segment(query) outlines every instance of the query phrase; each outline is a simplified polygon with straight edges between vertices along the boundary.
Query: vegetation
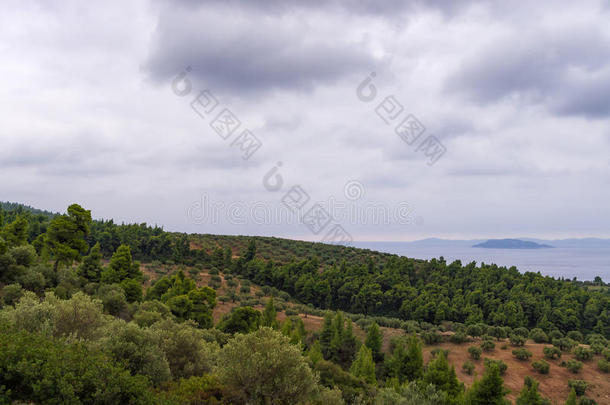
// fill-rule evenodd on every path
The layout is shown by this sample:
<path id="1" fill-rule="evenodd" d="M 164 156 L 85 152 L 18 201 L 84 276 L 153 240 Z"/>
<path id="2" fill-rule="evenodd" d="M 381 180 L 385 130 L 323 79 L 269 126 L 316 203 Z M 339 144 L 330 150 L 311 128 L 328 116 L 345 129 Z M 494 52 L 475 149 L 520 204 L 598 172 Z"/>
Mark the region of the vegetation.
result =
<path id="1" fill-rule="evenodd" d="M 63 216 L 12 204 L 1 204 L 0 217 L 0 403 L 187 404 L 251 403 L 298 404 L 505 404 L 507 391 L 502 378 L 508 366 L 503 361 L 484 359 L 485 371 L 469 390 L 459 381 L 446 349 L 436 347 L 428 364 L 424 363 L 423 344 L 482 342 L 467 349 L 474 360 L 495 349 L 496 342 L 509 337 L 516 356 L 527 360 L 532 354 L 522 347 L 527 339 L 554 344 L 543 352 L 551 360 L 572 349 L 575 358 L 585 361 L 598 356 L 598 369 L 607 371 L 610 352 L 609 290 L 583 284 L 490 265 L 447 263 L 442 258 L 424 261 L 353 248 L 267 238 L 175 234 L 147 225 L 118 225 L 110 221 L 92 221 L 91 213 L 74 203 Z M 526 379 L 517 404 L 546 404 L 534 379 Z M 322 328 L 312 333 L 306 330 L 302 319 L 307 313 L 323 316 Z M 216 323 L 213 316 L 219 300 L 232 308 Z M 387 351 L 381 326 L 405 332 L 392 337 Z M 531 363 L 541 373 L 550 366 L 542 359 Z M 576 372 L 583 363 L 570 359 L 565 366 Z M 462 367 L 467 374 L 474 374 L 474 364 L 468 360 Z M 584 391 L 579 381 L 570 383 L 576 394 Z M 210 276 L 208 286 L 202 272 L 206 268 Z"/>

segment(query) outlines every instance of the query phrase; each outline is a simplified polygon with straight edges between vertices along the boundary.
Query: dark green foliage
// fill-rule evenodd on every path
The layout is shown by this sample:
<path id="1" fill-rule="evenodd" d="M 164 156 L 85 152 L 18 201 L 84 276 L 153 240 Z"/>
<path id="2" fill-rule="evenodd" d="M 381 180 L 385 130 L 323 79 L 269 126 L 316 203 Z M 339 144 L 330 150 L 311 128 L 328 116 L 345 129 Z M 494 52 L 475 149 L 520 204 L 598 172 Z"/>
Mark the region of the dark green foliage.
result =
<path id="1" fill-rule="evenodd" d="M 430 362 L 427 366 L 423 378 L 423 382 L 427 384 L 431 384 L 448 394 L 448 398 L 454 398 L 457 404 L 457 398 L 461 396 L 464 390 L 464 384 L 459 382 L 454 367 L 450 365 L 444 353 L 440 351 Z"/>
<path id="2" fill-rule="evenodd" d="M 516 401 L 516 405 L 551 405 L 550 401 L 544 398 L 539 394 L 538 389 L 539 383 L 531 377 L 526 376 L 524 380 L 524 386 L 520 393 L 520 394 Z"/>
<path id="3" fill-rule="evenodd" d="M 405 340 L 401 340 L 397 342 L 391 356 L 386 360 L 386 368 L 390 376 L 398 379 L 400 383 L 407 381 L 412 381 L 420 378 L 423 374 L 423 360 L 422 345 L 416 336 L 410 336 Z"/>
<path id="4" fill-rule="evenodd" d="M 545 343 L 549 341 L 548 339 L 549 339 L 547 335 L 542 329 L 538 328 L 535 328 L 530 331 L 529 337 L 537 343 Z"/>
<path id="5" fill-rule="evenodd" d="M 132 377 L 129 372 L 118 367 L 108 358 L 102 354 L 88 349 L 83 344 L 69 344 L 59 340 L 22 332 L 4 330 L 0 337 L 0 386 L 10 387 L 10 391 L 3 394 L 6 399 L 12 401 L 21 401 L 51 404 L 149 404 L 155 401 L 144 376 Z"/>
<path id="6" fill-rule="evenodd" d="M 560 358 L 562 353 L 560 349 L 557 347 L 545 347 L 544 346 L 543 351 L 544 356 L 548 359 L 558 359 Z"/>
<path id="7" fill-rule="evenodd" d="M 584 361 L 588 361 L 592 359 L 593 357 L 593 351 L 588 348 L 582 346 L 578 346 L 573 349 L 573 353 L 576 359 L 579 360 Z"/>
<path id="8" fill-rule="evenodd" d="M 100 244 L 96 243 L 91 249 L 88 255 L 84 257 L 82 265 L 79 268 L 79 275 L 85 278 L 91 282 L 100 282 L 102 269 L 102 265 L 101 260 L 102 258 Z"/>
<path id="9" fill-rule="evenodd" d="M 564 351 L 568 351 L 570 350 L 576 345 L 574 341 L 568 338 L 562 338 L 558 339 L 554 339 L 552 342 L 553 345 L 557 347 L 561 350 Z"/>
<path id="10" fill-rule="evenodd" d="M 493 364 L 485 370 L 486 371 L 481 379 L 474 382 L 473 386 L 467 391 L 465 398 L 465 404 L 470 405 L 507 405 L 510 403 L 504 398 L 508 391 L 504 387 L 502 378 L 497 365 Z"/>
<path id="11" fill-rule="evenodd" d="M 486 368 L 488 368 L 493 364 L 498 367 L 498 369 L 501 375 L 505 374 L 508 368 L 508 366 L 504 361 L 500 360 L 495 360 L 487 358 L 484 359 L 484 364 Z"/>
<path id="12" fill-rule="evenodd" d="M 575 374 L 579 372 L 582 369 L 583 363 L 579 361 L 571 359 L 567 361 L 566 366 L 569 371 Z"/>
<path id="13" fill-rule="evenodd" d="M 588 387 L 588 383 L 586 381 L 582 380 L 569 380 L 568 383 L 569 388 L 573 389 L 578 397 L 584 395 Z"/>
<path id="14" fill-rule="evenodd" d="M 370 349 L 371 349 L 374 362 L 380 362 L 384 360 L 384 355 L 382 352 L 383 335 L 378 325 L 374 321 L 369 327 L 367 331 L 367 335 L 365 341 L 365 345 Z"/>
<path id="15" fill-rule="evenodd" d="M 422 332 L 421 335 L 420 335 L 423 341 L 426 345 L 432 345 L 437 344 L 442 342 L 442 335 L 438 333 L 434 332 Z"/>
<path id="16" fill-rule="evenodd" d="M 370 386 L 363 380 L 345 371 L 339 366 L 329 361 L 323 360 L 318 360 L 314 366 L 314 370 L 319 374 L 320 380 L 320 384 L 330 388 L 335 387 L 339 388 L 346 403 L 353 403 L 356 398 L 360 396 L 369 397 L 373 397 L 373 388 Z"/>
<path id="17" fill-rule="evenodd" d="M 50 223 L 46 234 L 45 243 L 46 248 L 55 260 L 55 268 L 57 269 L 61 264 L 69 266 L 75 261 L 80 261 L 80 255 L 86 253 L 88 249 L 88 245 L 85 239 L 88 235 L 90 231 L 91 220 L 91 212 L 84 209 L 76 204 L 72 204 L 67 211 L 67 215 L 56 216 Z"/>
<path id="18" fill-rule="evenodd" d="M 261 326 L 262 316 L 261 312 L 251 307 L 246 306 L 237 308 L 230 313 L 225 315 L 217 326 L 223 332 L 232 334 L 239 333 L 247 333 L 255 331 Z"/>
<path id="19" fill-rule="evenodd" d="M 479 360 L 481 356 L 482 352 L 482 350 L 480 347 L 474 346 L 470 346 L 468 349 L 468 351 L 472 359 L 477 360 Z"/>
<path id="20" fill-rule="evenodd" d="M 514 346 L 524 346 L 526 342 L 526 338 L 522 336 L 517 334 L 514 334 L 510 336 L 510 343 Z"/>
<path id="21" fill-rule="evenodd" d="M 133 261 L 130 247 L 126 245 L 121 245 L 113 255 L 108 267 L 101 272 L 101 281 L 105 283 L 119 283 L 127 279 L 141 280 L 142 275 L 139 269 L 141 263 Z"/>
<path id="22" fill-rule="evenodd" d="M 470 361 L 466 361 L 462 366 L 462 368 L 467 374 L 472 375 L 475 369 L 475 368 L 474 364 Z"/>
<path id="23" fill-rule="evenodd" d="M 493 341 L 489 340 L 486 340 L 481 343 L 481 347 L 484 351 L 488 352 L 493 350 L 495 347 L 495 345 Z"/>
<path id="24" fill-rule="evenodd" d="M 267 301 L 262 317 L 262 321 L 261 325 L 264 326 L 270 327 L 274 329 L 278 329 L 279 325 L 277 319 L 276 320 L 277 314 L 274 304 L 273 297 L 272 297 Z"/>
<path id="25" fill-rule="evenodd" d="M 550 364 L 543 360 L 539 360 L 532 363 L 532 366 L 538 373 L 543 374 L 548 374 L 550 369 Z"/>
<path id="26" fill-rule="evenodd" d="M 519 348 L 512 351 L 512 354 L 519 360 L 524 361 L 529 359 L 532 355 L 532 353 L 528 350 L 523 348 Z"/>
<path id="27" fill-rule="evenodd" d="M 597 363 L 597 366 L 599 370 L 605 373 L 610 373 L 610 362 L 604 359 L 600 359 Z"/>
<path id="28" fill-rule="evenodd" d="M 469 340 L 466 334 L 458 332 L 450 336 L 450 340 L 452 343 L 456 343 L 459 344 L 467 342 Z"/>

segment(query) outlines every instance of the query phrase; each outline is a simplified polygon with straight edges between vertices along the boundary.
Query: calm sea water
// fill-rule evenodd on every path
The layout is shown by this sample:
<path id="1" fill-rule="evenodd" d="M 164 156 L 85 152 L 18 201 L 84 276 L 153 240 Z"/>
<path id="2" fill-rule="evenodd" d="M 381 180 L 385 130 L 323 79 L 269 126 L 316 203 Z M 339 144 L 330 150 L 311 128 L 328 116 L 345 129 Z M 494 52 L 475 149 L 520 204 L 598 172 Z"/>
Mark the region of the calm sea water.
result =
<path id="1" fill-rule="evenodd" d="M 353 242 L 354 246 L 384 252 L 420 259 L 429 259 L 443 256 L 448 263 L 458 259 L 464 264 L 474 261 L 480 264 L 481 262 L 509 267 L 514 265 L 520 272 L 531 271 L 555 277 L 561 277 L 571 279 L 576 276 L 579 280 L 592 280 L 598 275 L 606 282 L 610 282 L 610 250 L 606 247 L 557 247 L 550 249 L 519 250 L 515 249 L 493 249 L 473 248 L 469 246 L 424 246 L 402 242 Z"/>

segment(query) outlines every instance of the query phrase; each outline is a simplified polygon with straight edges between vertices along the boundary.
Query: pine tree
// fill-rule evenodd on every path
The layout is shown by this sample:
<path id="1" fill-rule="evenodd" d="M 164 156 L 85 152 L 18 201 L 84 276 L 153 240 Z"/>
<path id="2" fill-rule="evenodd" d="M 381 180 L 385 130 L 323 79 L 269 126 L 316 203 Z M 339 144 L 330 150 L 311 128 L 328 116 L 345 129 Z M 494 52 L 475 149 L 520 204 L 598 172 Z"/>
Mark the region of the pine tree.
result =
<path id="1" fill-rule="evenodd" d="M 577 397 L 576 393 L 574 389 L 572 389 L 565 403 L 565 405 L 577 405 L 578 401 L 577 402 Z"/>
<path id="2" fill-rule="evenodd" d="M 504 398 L 508 391 L 504 387 L 503 382 L 498 365 L 494 363 L 491 363 L 483 376 L 480 380 L 476 381 L 466 394 L 465 405 L 507 405 L 510 403 Z"/>
<path id="3" fill-rule="evenodd" d="M 527 375 L 524 380 L 524 386 L 520 393 L 520 394 L 516 401 L 516 405 L 545 405 L 550 403 L 546 400 L 539 394 L 538 389 L 539 383 L 534 379 Z"/>
<path id="4" fill-rule="evenodd" d="M 454 367 L 450 365 L 444 352 L 440 351 L 427 366 L 426 372 L 424 374 L 423 381 L 428 384 L 433 384 L 439 389 L 447 393 L 449 398 L 453 398 L 457 401 L 458 397 L 464 392 L 464 384 L 459 382 Z"/>
<path id="5" fill-rule="evenodd" d="M 378 325 L 374 321 L 368 328 L 366 337 L 365 344 L 372 352 L 373 359 L 376 363 L 383 361 L 384 356 L 381 350 L 382 348 L 383 336 L 381 331 Z"/>
<path id="6" fill-rule="evenodd" d="M 84 277 L 91 282 L 99 282 L 101 277 L 102 267 L 101 258 L 102 260 L 101 249 L 98 241 L 91 249 L 90 253 L 84 257 L 82 265 L 80 267 L 79 272 L 82 277 Z"/>
<path id="7" fill-rule="evenodd" d="M 247 250 L 244 256 L 244 260 L 247 262 L 253 260 L 256 254 L 256 243 L 254 239 L 251 239 L 248 246 Z"/>
<path id="8" fill-rule="evenodd" d="M 275 311 L 273 296 L 267 302 L 263 314 L 262 325 L 270 327 L 274 329 L 278 329 L 277 314 L 276 309 Z"/>
<path id="9" fill-rule="evenodd" d="M 324 316 L 324 321 L 322 329 L 319 339 L 322 354 L 325 360 L 329 360 L 332 356 L 332 352 L 331 343 L 333 336 L 333 327 L 332 316 L 329 312 Z"/>
<path id="10" fill-rule="evenodd" d="M 372 351 L 365 345 L 361 345 L 360 349 L 357 354 L 355 359 L 349 371 L 354 375 L 361 378 L 365 381 L 370 384 L 376 384 L 375 367 L 375 363 L 373 362 Z"/>
<path id="11" fill-rule="evenodd" d="M 24 216 L 20 215 L 11 223 L 5 226 L 2 230 L 1 235 L 8 245 L 10 247 L 15 247 L 25 245 L 27 242 L 28 233 L 29 229 L 29 223 Z"/>
<path id="12" fill-rule="evenodd" d="M 312 364 L 315 365 L 318 361 L 323 359 L 323 356 L 320 343 L 319 341 L 315 341 L 313 345 L 311 347 L 308 353 L 308 357 Z"/>

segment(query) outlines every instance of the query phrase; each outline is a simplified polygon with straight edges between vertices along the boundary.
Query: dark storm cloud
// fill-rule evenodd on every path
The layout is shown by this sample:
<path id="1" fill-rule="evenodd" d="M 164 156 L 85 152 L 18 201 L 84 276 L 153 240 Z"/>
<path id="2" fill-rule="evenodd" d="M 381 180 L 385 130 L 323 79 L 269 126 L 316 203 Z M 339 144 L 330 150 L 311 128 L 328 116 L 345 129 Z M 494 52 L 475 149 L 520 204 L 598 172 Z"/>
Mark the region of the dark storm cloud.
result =
<path id="1" fill-rule="evenodd" d="M 153 78 L 159 81 L 168 81 L 188 65 L 192 68 L 191 75 L 203 85 L 213 89 L 233 91 L 241 94 L 254 91 L 281 89 L 308 90 L 319 84 L 331 83 L 353 73 L 369 69 L 376 62 L 362 43 L 336 38 L 331 41 L 309 28 L 308 24 L 298 21 L 287 21 L 267 16 L 259 17 L 233 11 L 231 25 L 221 19 L 225 14 L 225 9 L 211 8 L 193 13 L 175 10 L 161 15 L 156 34 L 156 43 L 146 66 Z"/>
<path id="2" fill-rule="evenodd" d="M 446 82 L 446 90 L 463 94 L 476 103 L 483 105 L 512 97 L 522 102 L 535 103 L 543 103 L 552 111 L 559 114 L 599 117 L 609 115 L 607 84 L 608 75 L 605 69 L 610 60 L 610 39 L 597 27 L 579 27 L 571 30 L 558 30 L 554 32 L 516 32 L 500 40 L 495 41 L 486 48 L 476 53 L 462 63 L 460 67 Z"/>

